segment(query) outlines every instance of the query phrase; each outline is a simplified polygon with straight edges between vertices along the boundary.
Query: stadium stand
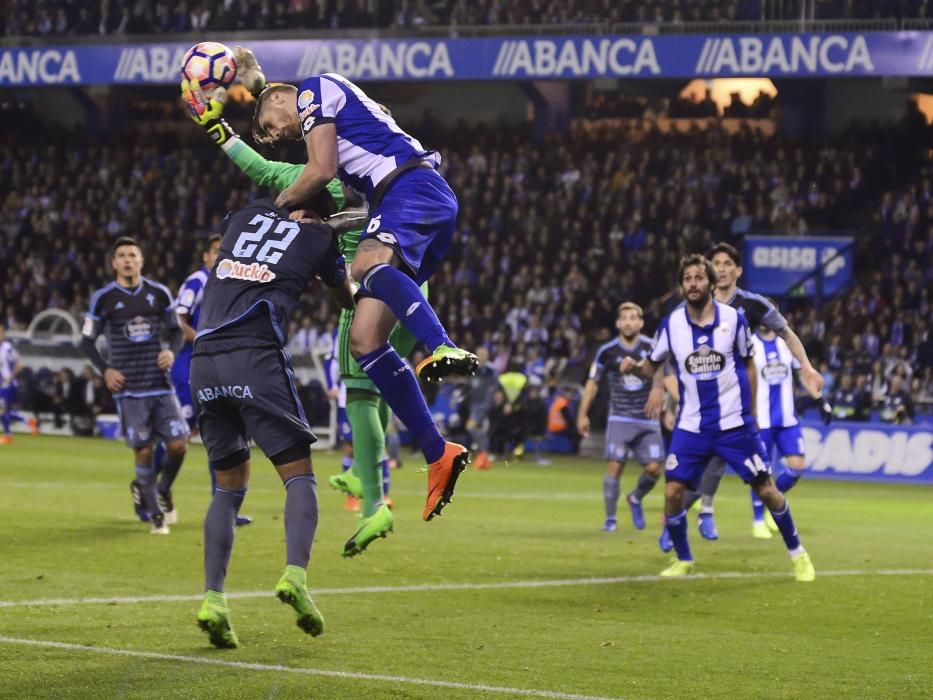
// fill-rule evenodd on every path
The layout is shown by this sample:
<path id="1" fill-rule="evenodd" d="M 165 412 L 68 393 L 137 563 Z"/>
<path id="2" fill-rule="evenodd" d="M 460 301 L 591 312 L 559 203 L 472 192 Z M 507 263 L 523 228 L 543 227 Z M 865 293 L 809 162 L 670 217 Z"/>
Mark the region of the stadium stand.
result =
<path id="1" fill-rule="evenodd" d="M 570 132 L 534 144 L 529 128 L 462 124 L 445 131 L 429 119 L 412 129 L 445 154 L 445 173 L 461 200 L 461 221 L 454 248 L 435 279 L 435 306 L 454 336 L 467 346 L 487 345 L 499 370 L 519 368 L 533 384 L 582 381 L 592 351 L 609 337 L 617 302 L 630 298 L 647 307 L 649 330 L 672 302 L 676 261 L 686 251 L 707 251 L 716 240 L 738 243 L 746 232 L 804 233 L 839 229 L 855 233 L 861 264 L 854 287 L 819 309 L 794 298 L 783 306 L 832 387 L 848 375 L 870 395 L 871 406 L 882 409 L 890 393 L 907 392 L 914 407 L 929 405 L 933 392 L 930 291 L 933 273 L 933 182 L 917 143 L 929 143 L 931 129 L 912 103 L 899 127 L 856 126 L 836 138 L 795 140 L 736 120 L 696 120 L 683 132 L 662 133 L 652 121 L 579 118 Z M 3 137 L 0 149 L 0 263 L 8 271 L 0 290 L 0 314 L 8 327 L 22 329 L 42 309 L 59 308 L 81 319 L 91 291 L 109 278 L 104 251 L 116 235 L 132 234 L 144 243 L 148 274 L 176 289 L 195 263 L 197 243 L 235 203 L 259 194 L 168 102 L 145 105 L 147 117 L 100 142 L 92 136 L 35 127 L 41 121 L 23 105 L 9 104 L 0 114 Z M 335 315 L 328 302 L 308 299 L 292 328 L 291 351 L 300 356 L 331 343 Z M 92 379 L 51 375 L 33 387 L 48 410 L 79 400 L 92 412 L 107 402 Z"/>
<path id="2" fill-rule="evenodd" d="M 344 0 L 201 0 L 197 1 L 105 0 L 99 3 L 82 3 L 69 0 L 11 0 L 0 15 L 0 35 L 49 37 L 56 36 L 116 35 L 240 31 L 270 31 L 316 29 L 414 29 L 427 26 L 501 26 L 630 23 L 686 23 L 798 19 L 810 9 L 810 19 L 889 19 L 928 18 L 930 14 L 929 0 L 820 0 L 808 3 L 795 0 L 774 3 L 763 0 L 704 0 L 700 2 L 684 0 L 482 0 L 475 2 L 463 0 Z"/>

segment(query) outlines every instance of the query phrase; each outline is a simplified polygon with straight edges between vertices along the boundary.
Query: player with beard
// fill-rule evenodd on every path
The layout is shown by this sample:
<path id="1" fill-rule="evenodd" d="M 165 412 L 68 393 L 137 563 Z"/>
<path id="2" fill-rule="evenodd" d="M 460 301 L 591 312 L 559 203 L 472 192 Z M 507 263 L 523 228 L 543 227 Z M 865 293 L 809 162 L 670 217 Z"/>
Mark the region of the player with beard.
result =
<path id="1" fill-rule="evenodd" d="M 824 382 L 819 372 L 814 368 L 800 339 L 790 327 L 787 321 L 771 302 L 761 296 L 738 287 L 737 282 L 743 272 L 741 255 L 736 248 L 726 243 L 719 243 L 710 252 L 710 260 L 716 277 L 714 293 L 715 300 L 740 310 L 745 316 L 752 331 L 762 328 L 772 331 L 784 342 L 799 366 L 799 379 L 808 392 L 819 400 Z M 726 467 L 723 459 L 713 458 L 702 478 L 698 496 L 701 500 L 701 508 L 698 523 L 699 531 L 704 538 L 714 540 L 719 536 L 715 525 L 713 501 Z M 687 499 L 686 506 L 688 510 L 696 500 L 697 495 Z"/>
<path id="2" fill-rule="evenodd" d="M 639 530 L 646 528 L 641 500 L 655 485 L 661 474 L 663 443 L 657 416 L 649 416 L 648 400 L 651 390 L 663 391 L 660 372 L 650 382 L 634 375 L 621 373 L 618 369 L 623 358 L 630 357 L 640 360 L 648 356 L 652 347 L 651 339 L 641 334 L 644 323 L 642 308 L 633 302 L 624 302 L 618 306 L 616 325 L 619 334 L 617 338 L 599 348 L 592 364 L 578 413 L 577 428 L 582 437 L 588 435 L 590 430 L 588 412 L 603 377 L 608 376 L 610 391 L 610 408 L 605 443 L 605 456 L 608 462 L 603 488 L 606 518 L 603 530 L 609 532 L 617 530 L 617 505 L 620 493 L 620 478 L 626 460 L 631 457 L 644 467 L 635 489 L 626 496 L 634 527 Z"/>
<path id="3" fill-rule="evenodd" d="M 633 357 L 623 358 L 619 371 L 652 378 L 666 359 L 671 358 L 678 379 L 680 408 L 665 466 L 665 524 L 677 556 L 661 575 L 667 577 L 686 576 L 694 570 L 694 559 L 689 543 L 684 497 L 688 488 L 695 489 L 711 457 L 719 456 L 750 486 L 769 509 L 782 535 L 793 563 L 796 579 L 800 581 L 814 581 L 815 572 L 809 556 L 802 546 L 786 498 L 774 485 L 755 421 L 755 403 L 756 379 L 751 332 L 745 315 L 736 309 L 713 299 L 712 290 L 716 277 L 710 262 L 701 255 L 686 255 L 681 261 L 678 277 L 685 302 L 662 321 L 656 334 L 654 347 L 648 358 L 637 362 Z"/>

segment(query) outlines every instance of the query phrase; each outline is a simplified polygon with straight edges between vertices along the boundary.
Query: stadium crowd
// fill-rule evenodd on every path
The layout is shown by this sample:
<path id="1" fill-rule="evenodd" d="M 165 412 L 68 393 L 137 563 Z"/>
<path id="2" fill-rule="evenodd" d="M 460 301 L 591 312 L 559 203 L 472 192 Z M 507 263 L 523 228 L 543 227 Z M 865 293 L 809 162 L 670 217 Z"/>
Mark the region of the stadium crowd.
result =
<path id="1" fill-rule="evenodd" d="M 746 124 L 732 131 L 719 123 L 667 135 L 635 124 L 609 127 L 583 119 L 570 131 L 534 144 L 529 128 L 461 123 L 445 130 L 429 118 L 410 129 L 444 154 L 443 170 L 461 201 L 461 220 L 453 249 L 431 283 L 434 305 L 455 339 L 466 347 L 487 347 L 497 371 L 520 370 L 533 386 L 581 383 L 594 350 L 611 336 L 617 303 L 628 298 L 645 306 L 647 333 L 676 300 L 674 278 L 679 257 L 686 251 L 707 251 L 716 241 L 740 242 L 747 231 L 772 231 L 796 235 L 823 229 L 851 231 L 857 237 L 858 276 L 853 288 L 818 310 L 801 297 L 784 300 L 783 308 L 823 372 L 838 406 L 847 406 L 853 419 L 866 417 L 872 408 L 889 409 L 901 420 L 933 395 L 933 351 L 930 328 L 933 275 L 933 176 L 918 143 L 930 141 L 927 122 L 914 106 L 898 127 L 856 127 L 825 141 L 766 135 Z M 197 263 L 200 240 L 218 225 L 225 211 L 261 193 L 170 105 L 101 142 L 84 134 L 22 128 L 37 121 L 27 109 L 0 112 L 0 263 L 7 272 L 0 287 L 0 317 L 8 327 L 22 329 L 41 309 L 56 307 L 82 318 L 92 291 L 113 277 L 105 253 L 113 238 L 128 233 L 142 241 L 146 258 L 145 274 L 175 289 Z M 292 327 L 291 349 L 296 355 L 332 343 L 335 315 L 328 298 L 311 295 Z M 47 396 L 100 408 L 107 400 L 92 377 L 60 377 L 48 384 Z"/>
<path id="2" fill-rule="evenodd" d="M 9 0 L 0 14 L 0 36 L 41 36 L 177 33 L 208 31 L 245 31 L 360 28 L 410 28 L 429 25 L 538 25 L 575 23 L 640 22 L 668 23 L 738 21 L 769 19 L 798 19 L 801 15 L 801 0 L 786 0 L 779 4 L 756 0 L 519 0 L 263 0 L 102 0 L 92 3 L 69 0 Z M 925 18 L 930 16 L 930 0 L 816 0 L 813 13 L 817 19 Z"/>

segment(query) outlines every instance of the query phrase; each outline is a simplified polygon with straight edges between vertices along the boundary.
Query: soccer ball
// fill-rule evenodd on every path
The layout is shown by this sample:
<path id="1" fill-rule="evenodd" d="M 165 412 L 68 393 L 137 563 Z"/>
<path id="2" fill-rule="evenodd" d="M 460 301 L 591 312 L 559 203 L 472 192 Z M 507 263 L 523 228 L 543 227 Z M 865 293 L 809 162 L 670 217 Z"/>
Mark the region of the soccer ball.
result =
<path id="1" fill-rule="evenodd" d="M 182 77 L 188 80 L 197 80 L 206 94 L 219 87 L 227 87 L 232 83 L 236 76 L 237 67 L 233 52 L 226 45 L 216 42 L 202 42 L 190 48 L 186 53 L 183 59 L 181 70 Z"/>

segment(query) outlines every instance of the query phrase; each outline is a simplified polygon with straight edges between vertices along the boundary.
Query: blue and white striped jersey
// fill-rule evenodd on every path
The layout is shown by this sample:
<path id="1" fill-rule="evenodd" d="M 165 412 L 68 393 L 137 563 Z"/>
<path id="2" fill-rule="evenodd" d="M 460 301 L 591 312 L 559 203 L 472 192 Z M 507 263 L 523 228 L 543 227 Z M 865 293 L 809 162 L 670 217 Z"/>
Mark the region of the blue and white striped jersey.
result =
<path id="1" fill-rule="evenodd" d="M 307 135 L 314 127 L 329 123 L 335 124 L 337 137 L 338 159 L 338 178 L 369 200 L 379 182 L 397 167 L 410 160 L 420 158 L 437 167 L 441 159 L 438 153 L 424 149 L 418 140 L 401 130 L 393 119 L 387 115 L 359 88 L 344 77 L 333 72 L 308 78 L 299 85 L 296 105 L 303 135 Z"/>
<path id="2" fill-rule="evenodd" d="M 324 359 L 324 374 L 328 392 L 329 391 L 336 388 L 338 392 L 336 400 L 338 408 L 346 408 L 346 386 L 342 380 L 337 352 L 339 346 L 338 339 L 338 331 L 335 329 L 332 334 L 332 347 L 331 351 Z"/>
<path id="3" fill-rule="evenodd" d="M 661 322 L 655 337 L 655 344 L 650 357 L 653 362 L 661 363 L 670 356 L 678 380 L 680 396 L 680 406 L 677 421 L 677 428 L 694 433 L 727 430 L 745 425 L 754 427 L 750 383 L 744 361 L 754 353 L 748 321 L 744 313 L 728 305 L 714 301 L 715 317 L 711 324 L 701 327 L 690 320 L 685 303 L 679 306 Z"/>
<path id="4" fill-rule="evenodd" d="M 4 340 L 0 345 L 0 388 L 7 388 L 11 386 L 15 386 L 15 380 L 14 373 L 19 360 L 19 356 L 12 342 L 8 340 Z"/>
<path id="5" fill-rule="evenodd" d="M 756 416 L 760 428 L 777 428 L 797 425 L 793 392 L 793 372 L 801 366 L 793 356 L 783 339 L 776 337 L 772 340 L 765 340 L 756 333 L 753 337 L 755 366 L 759 375 L 756 400 L 757 404 Z"/>
<path id="6" fill-rule="evenodd" d="M 189 316 L 189 325 L 196 330 L 198 325 L 204 288 L 207 282 L 210 272 L 205 266 L 188 276 L 180 288 L 176 302 L 176 312 L 180 315 Z"/>

